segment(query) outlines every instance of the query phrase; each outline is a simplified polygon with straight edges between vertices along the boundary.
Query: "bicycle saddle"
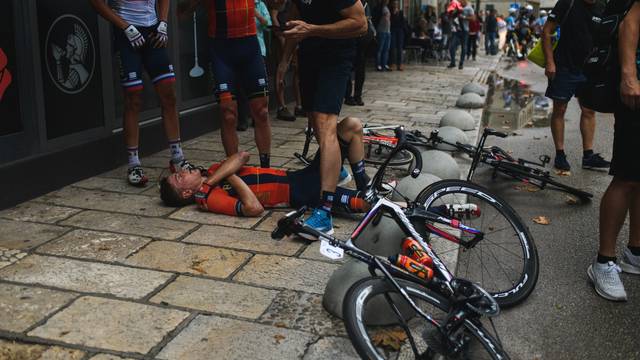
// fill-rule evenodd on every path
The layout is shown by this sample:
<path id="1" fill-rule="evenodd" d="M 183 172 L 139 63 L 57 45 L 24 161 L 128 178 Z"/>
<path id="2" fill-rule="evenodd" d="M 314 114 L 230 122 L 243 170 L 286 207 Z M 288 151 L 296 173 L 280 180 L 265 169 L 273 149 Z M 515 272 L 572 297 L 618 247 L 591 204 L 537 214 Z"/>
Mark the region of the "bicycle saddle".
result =
<path id="1" fill-rule="evenodd" d="M 484 131 L 485 134 L 489 136 L 497 136 L 503 138 L 507 137 L 509 135 L 491 128 L 485 128 Z"/>

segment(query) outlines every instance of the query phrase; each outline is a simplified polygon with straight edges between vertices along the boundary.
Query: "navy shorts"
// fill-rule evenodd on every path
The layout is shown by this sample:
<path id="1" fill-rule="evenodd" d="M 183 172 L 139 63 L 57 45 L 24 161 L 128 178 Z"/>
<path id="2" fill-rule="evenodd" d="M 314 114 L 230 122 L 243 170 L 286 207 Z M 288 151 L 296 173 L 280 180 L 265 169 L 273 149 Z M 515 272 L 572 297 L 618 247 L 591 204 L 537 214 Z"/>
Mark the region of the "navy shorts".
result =
<path id="1" fill-rule="evenodd" d="M 145 43 L 141 49 L 133 49 L 130 43 L 122 31 L 116 30 L 114 45 L 120 65 L 120 74 L 121 84 L 126 91 L 136 91 L 143 89 L 142 72 L 142 67 L 146 70 L 154 85 L 161 82 L 175 82 L 175 75 L 173 67 L 169 59 L 167 48 L 154 48 L 151 43 L 151 36 L 156 32 L 156 26 L 150 27 L 136 27 L 145 38 Z"/>
<path id="2" fill-rule="evenodd" d="M 340 113 L 346 91 L 347 82 L 349 81 L 353 65 L 353 58 L 336 56 L 331 58 L 325 57 L 318 59 L 299 51 L 299 68 L 300 86 L 303 109 L 308 112 L 316 112 L 339 115 Z"/>
<path id="3" fill-rule="evenodd" d="M 556 74 L 553 80 L 549 81 L 545 96 L 559 102 L 569 102 L 574 95 L 579 98 L 581 89 L 586 83 L 587 79 L 581 72 L 571 71 L 565 68 L 557 68 Z"/>
<path id="4" fill-rule="evenodd" d="M 612 175 L 628 181 L 640 182 L 640 162 L 637 157 L 638 151 L 638 135 L 640 132 L 640 111 L 634 111 L 627 108 L 623 105 L 619 104 L 615 112 L 615 120 L 613 150 L 612 160 L 609 173 Z"/>
<path id="5" fill-rule="evenodd" d="M 217 102 L 233 101 L 236 97 L 239 85 L 244 90 L 249 99 L 268 96 L 268 84 L 265 64 L 256 35 L 242 38 L 226 39 L 209 38 L 209 52 L 215 83 L 215 94 Z"/>

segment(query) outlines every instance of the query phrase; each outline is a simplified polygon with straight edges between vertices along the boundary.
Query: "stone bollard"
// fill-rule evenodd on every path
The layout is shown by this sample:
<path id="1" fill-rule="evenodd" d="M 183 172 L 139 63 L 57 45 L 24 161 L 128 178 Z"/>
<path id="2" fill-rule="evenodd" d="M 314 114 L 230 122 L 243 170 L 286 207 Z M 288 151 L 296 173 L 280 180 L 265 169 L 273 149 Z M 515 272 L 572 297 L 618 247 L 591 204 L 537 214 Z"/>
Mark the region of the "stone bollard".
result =
<path id="1" fill-rule="evenodd" d="M 470 113 L 466 111 L 457 109 L 453 109 L 446 112 L 443 116 L 440 121 L 440 127 L 452 126 L 464 131 L 470 130 L 474 130 L 476 125 L 476 121 Z"/>
<path id="2" fill-rule="evenodd" d="M 450 154 L 439 150 L 428 150 L 421 153 L 423 166 L 422 173 L 425 173 L 434 175 L 441 179 L 460 179 L 460 167 Z"/>
<path id="3" fill-rule="evenodd" d="M 414 200 L 421 191 L 428 186 L 436 182 L 442 180 L 438 176 L 428 173 L 423 170 L 421 174 L 415 179 L 409 176 L 404 178 L 397 184 L 396 189 L 399 193 L 412 200 Z M 405 201 L 398 193 L 394 192 L 391 198 L 392 201 Z"/>
<path id="4" fill-rule="evenodd" d="M 479 95 L 474 93 L 467 93 L 460 96 L 456 102 L 456 106 L 460 108 L 466 108 L 473 109 L 480 108 L 484 107 L 485 100 Z"/>
<path id="5" fill-rule="evenodd" d="M 450 143 L 454 144 L 458 142 L 464 144 L 468 144 L 468 139 L 465 133 L 461 130 L 455 127 L 449 126 L 445 126 L 438 129 L 440 137 L 444 140 Z M 436 145 L 436 149 L 444 151 L 451 151 L 449 152 L 457 151 L 457 148 L 451 145 L 441 143 Z"/>
<path id="6" fill-rule="evenodd" d="M 462 88 L 461 93 L 462 94 L 473 93 L 477 94 L 481 96 L 485 96 L 486 95 L 486 91 L 485 87 L 478 83 L 476 83 L 472 82 L 467 84 Z"/>

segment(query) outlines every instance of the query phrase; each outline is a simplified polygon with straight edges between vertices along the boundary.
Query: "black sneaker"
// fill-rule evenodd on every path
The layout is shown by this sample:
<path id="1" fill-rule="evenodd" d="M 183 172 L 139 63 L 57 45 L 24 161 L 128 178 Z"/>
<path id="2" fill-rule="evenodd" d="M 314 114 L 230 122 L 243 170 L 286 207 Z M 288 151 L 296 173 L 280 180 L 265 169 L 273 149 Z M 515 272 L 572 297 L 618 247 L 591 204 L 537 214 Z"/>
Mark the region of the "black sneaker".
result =
<path id="1" fill-rule="evenodd" d="M 290 121 L 292 122 L 296 120 L 296 118 L 286 107 L 282 107 L 277 110 L 277 114 L 276 118 L 280 120 L 286 121 Z"/>
<path id="2" fill-rule="evenodd" d="M 352 106 L 355 106 L 356 104 L 355 99 L 352 97 L 346 97 L 344 101 L 344 104 Z"/>
<path id="3" fill-rule="evenodd" d="M 363 106 L 365 105 L 361 97 L 354 97 L 355 104 L 358 106 Z"/>
<path id="4" fill-rule="evenodd" d="M 451 63 L 446 67 L 450 69 L 451 68 L 455 68 L 456 65 L 452 63 Z"/>
<path id="5" fill-rule="evenodd" d="M 568 161 L 567 160 L 566 155 L 558 155 L 558 153 L 555 157 L 554 162 L 554 167 L 559 170 L 566 171 L 570 171 L 570 165 Z"/>
<path id="6" fill-rule="evenodd" d="M 294 115 L 297 117 L 307 117 L 307 112 L 301 107 L 303 106 L 296 106 L 294 110 Z"/>
<path id="7" fill-rule="evenodd" d="M 582 168 L 585 169 L 604 171 L 609 170 L 611 162 L 605 160 L 599 153 L 594 153 L 589 156 L 583 156 L 582 163 Z"/>
<path id="8" fill-rule="evenodd" d="M 463 64 L 460 64 L 458 67 L 459 70 L 462 70 L 464 68 Z"/>

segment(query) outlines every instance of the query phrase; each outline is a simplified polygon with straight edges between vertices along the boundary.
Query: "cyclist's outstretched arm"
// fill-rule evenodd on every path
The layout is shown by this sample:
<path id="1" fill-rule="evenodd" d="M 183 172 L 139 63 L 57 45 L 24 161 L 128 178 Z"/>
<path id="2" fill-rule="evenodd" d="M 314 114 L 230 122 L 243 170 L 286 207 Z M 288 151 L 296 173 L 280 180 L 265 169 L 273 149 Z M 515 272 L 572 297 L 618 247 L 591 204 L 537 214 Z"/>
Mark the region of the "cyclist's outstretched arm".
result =
<path id="1" fill-rule="evenodd" d="M 122 30 L 126 29 L 130 25 L 114 12 L 104 0 L 89 0 L 89 1 L 96 11 L 104 18 L 115 26 Z"/>

